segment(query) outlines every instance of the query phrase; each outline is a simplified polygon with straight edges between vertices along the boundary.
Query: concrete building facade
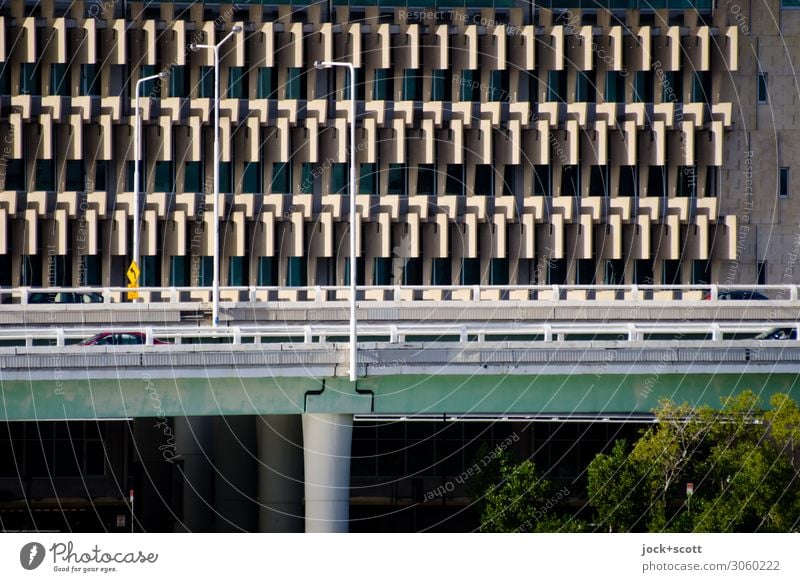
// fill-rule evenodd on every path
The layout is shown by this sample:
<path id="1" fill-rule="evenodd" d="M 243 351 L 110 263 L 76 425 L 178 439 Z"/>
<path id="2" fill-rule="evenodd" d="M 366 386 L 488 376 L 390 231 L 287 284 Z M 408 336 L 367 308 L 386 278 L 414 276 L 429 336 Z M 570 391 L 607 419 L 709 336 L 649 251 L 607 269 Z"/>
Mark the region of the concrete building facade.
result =
<path id="1" fill-rule="evenodd" d="M 797 282 L 799 202 L 792 189 L 798 87 L 793 73 L 800 16 L 792 1 L 609 3 L 555 0 L 541 6 L 512 0 L 420 6 L 191 2 L 0 2 L 0 287 L 123 286 L 133 255 L 134 86 L 139 79 L 164 71 L 171 75 L 144 88 L 141 264 L 143 286 L 193 287 L 193 298 L 208 301 L 212 277 L 213 221 L 221 221 L 221 285 L 299 287 L 348 283 L 348 195 L 356 195 L 358 282 L 371 285 L 774 283 Z M 154 430 L 148 418 L 105 429 L 106 441 L 143 448 L 106 459 L 91 496 L 113 497 L 135 482 L 151 494 L 141 508 L 141 529 L 299 531 L 304 507 L 307 529 L 347 529 L 351 486 L 412 504 L 431 490 L 425 479 L 447 482 L 435 454 L 430 475 L 391 475 L 392 491 L 378 468 L 350 470 L 351 457 L 376 455 L 387 433 L 353 439 L 353 415 L 304 413 L 274 417 L 173 417 Z M 213 52 L 191 49 L 191 43 L 215 44 L 236 24 L 244 29 L 221 50 L 221 205 L 217 208 L 212 194 L 214 117 Z M 5 466 L 4 496 L 28 499 L 50 469 L 46 453 L 21 481 L 17 464 Z M 349 81 L 343 71 L 314 68 L 321 60 L 354 62 L 357 73 L 357 148 L 348 150 Z M 349 192 L 347 166 L 351 152 L 357 157 L 357 192 Z M 163 462 L 166 426 L 180 468 Z M 84 454 L 82 468 L 64 470 L 83 475 L 98 452 Z M 389 290 L 371 289 L 365 299 L 389 298 Z M 19 440 L 10 433 L 1 445 L 9 452 Z M 51 457 L 67 439 L 54 435 Z M 530 438 L 519 455 L 534 454 Z M 125 507 L 115 500 L 109 519 Z M 131 458 L 142 466 L 127 473 Z M 170 503 L 157 501 L 170 490 Z"/>
<path id="2" fill-rule="evenodd" d="M 797 202 L 791 191 L 793 108 L 797 92 L 791 65 L 791 36 L 800 14 L 775 2 L 644 8 L 580 9 L 580 4 L 436 7 L 187 3 L 7 2 L 2 8 L 0 133 L 4 144 L 0 179 L 0 285 L 121 285 L 132 256 L 134 85 L 140 77 L 166 70 L 171 78 L 144 86 L 141 256 L 144 286 L 202 286 L 211 284 L 213 197 L 213 52 L 189 48 L 192 42 L 216 43 L 235 23 L 245 28 L 221 52 L 221 220 L 221 285 L 343 285 L 347 279 L 348 101 L 346 70 L 315 70 L 316 60 L 353 61 L 357 70 L 358 255 L 360 280 L 367 284 L 774 283 L 797 281 L 790 257 L 797 248 Z"/>

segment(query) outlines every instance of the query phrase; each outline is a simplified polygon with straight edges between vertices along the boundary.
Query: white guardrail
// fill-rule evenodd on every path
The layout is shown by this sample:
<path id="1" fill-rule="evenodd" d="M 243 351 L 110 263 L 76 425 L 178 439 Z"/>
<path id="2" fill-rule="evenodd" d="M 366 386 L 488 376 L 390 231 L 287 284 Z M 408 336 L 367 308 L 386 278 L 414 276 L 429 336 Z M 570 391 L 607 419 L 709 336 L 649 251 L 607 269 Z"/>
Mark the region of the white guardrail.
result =
<path id="1" fill-rule="evenodd" d="M 800 337 L 800 321 L 752 321 L 737 323 L 662 323 L 646 321 L 616 324 L 579 324 L 575 323 L 553 324 L 542 323 L 530 324 L 396 324 L 362 324 L 358 330 L 359 340 L 380 343 L 400 343 L 411 341 L 453 342 L 530 341 L 533 336 L 546 343 L 562 341 L 570 338 L 587 341 L 655 341 L 676 340 L 697 341 L 696 335 L 708 335 L 711 341 L 721 341 L 735 334 L 756 334 L 776 328 L 795 329 L 795 337 Z M 337 342 L 346 342 L 349 331 L 347 324 L 337 325 L 279 325 L 212 328 L 200 327 L 142 327 L 130 326 L 63 328 L 12 328 L 0 329 L 0 344 L 9 347 L 18 341 L 20 345 L 33 346 L 35 342 L 45 341 L 60 347 L 75 347 L 86 349 L 93 346 L 76 346 L 75 344 L 101 333 L 129 333 L 144 334 L 145 345 L 152 346 L 154 338 L 171 342 L 173 346 L 189 341 L 225 340 L 226 344 L 267 343 L 283 340 L 287 343 L 324 343 L 333 337 Z"/>
<path id="2" fill-rule="evenodd" d="M 583 300 L 610 301 L 654 301 L 740 299 L 750 301 L 752 293 L 760 294 L 755 299 L 767 299 L 775 301 L 798 301 L 800 289 L 798 285 L 523 285 L 420 286 L 414 285 L 374 286 L 368 285 L 357 287 L 358 299 L 362 301 L 556 301 Z M 43 288 L 17 287 L 13 288 L 0 288 L 0 304 L 67 303 L 127 303 L 127 287 L 53 287 Z M 268 287 L 250 286 L 229 286 L 220 288 L 221 302 L 238 302 L 292 301 L 301 302 L 344 301 L 349 299 L 350 288 L 345 286 Z M 142 287 L 137 289 L 141 302 L 176 303 L 207 303 L 211 301 L 212 287 Z M 51 294 L 68 294 L 56 297 Z"/>

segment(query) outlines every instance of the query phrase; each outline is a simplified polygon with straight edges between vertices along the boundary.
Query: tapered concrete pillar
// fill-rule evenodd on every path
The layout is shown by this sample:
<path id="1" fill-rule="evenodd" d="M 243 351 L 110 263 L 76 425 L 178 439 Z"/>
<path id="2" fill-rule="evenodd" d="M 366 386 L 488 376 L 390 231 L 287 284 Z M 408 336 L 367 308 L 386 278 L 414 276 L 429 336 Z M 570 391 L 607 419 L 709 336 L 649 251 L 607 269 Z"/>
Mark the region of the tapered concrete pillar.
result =
<path id="1" fill-rule="evenodd" d="M 258 529 L 256 428 L 252 416 L 242 416 L 213 417 L 214 440 L 215 480 L 214 492 L 215 532 L 254 532 Z"/>
<path id="2" fill-rule="evenodd" d="M 305 473 L 305 532 L 347 532 L 349 528 L 350 463 L 353 416 L 346 414 L 303 414 L 304 461 Z"/>
<path id="3" fill-rule="evenodd" d="M 178 457 L 176 469 L 181 472 L 177 477 L 182 485 L 182 521 L 177 524 L 176 531 L 210 532 L 214 530 L 213 490 L 214 478 L 213 440 L 212 417 L 203 416 L 175 417 L 175 433 Z"/>
<path id="4" fill-rule="evenodd" d="M 258 471 L 259 531 L 274 533 L 294 533 L 303 531 L 303 441 L 300 415 L 268 415 L 255 418 L 258 444 Z"/>

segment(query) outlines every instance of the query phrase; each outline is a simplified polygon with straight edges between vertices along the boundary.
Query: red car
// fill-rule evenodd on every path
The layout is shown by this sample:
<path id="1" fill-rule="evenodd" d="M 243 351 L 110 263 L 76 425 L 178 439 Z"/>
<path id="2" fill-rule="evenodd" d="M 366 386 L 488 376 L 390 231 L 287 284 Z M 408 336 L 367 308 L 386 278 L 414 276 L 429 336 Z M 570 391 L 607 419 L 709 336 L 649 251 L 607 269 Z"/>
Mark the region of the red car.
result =
<path id="1" fill-rule="evenodd" d="M 131 345 L 144 345 L 146 342 L 146 334 L 142 332 L 102 332 L 77 344 L 82 346 Z M 153 345 L 162 345 L 170 343 L 153 337 Z"/>

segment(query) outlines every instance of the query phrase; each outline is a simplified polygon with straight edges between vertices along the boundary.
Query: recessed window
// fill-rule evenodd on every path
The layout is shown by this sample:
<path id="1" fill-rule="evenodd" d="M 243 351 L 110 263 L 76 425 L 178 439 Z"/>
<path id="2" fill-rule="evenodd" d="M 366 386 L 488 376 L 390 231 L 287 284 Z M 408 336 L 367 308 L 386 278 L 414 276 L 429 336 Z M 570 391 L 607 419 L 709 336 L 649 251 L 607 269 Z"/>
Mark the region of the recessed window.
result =
<path id="1" fill-rule="evenodd" d="M 273 166 L 271 186 L 271 192 L 276 193 L 291 193 L 291 167 L 289 163 L 285 162 L 274 162 Z"/>
<path id="2" fill-rule="evenodd" d="M 389 163 L 388 173 L 387 194 L 402 195 L 408 193 L 407 178 L 407 168 L 402 164 L 395 164 Z"/>
<path id="3" fill-rule="evenodd" d="M 757 94 L 759 103 L 767 103 L 768 99 L 768 77 L 767 73 L 759 72 L 758 75 L 758 81 Z"/>
<path id="4" fill-rule="evenodd" d="M 767 261 L 758 261 L 757 266 L 757 285 L 767 285 Z"/>
<path id="5" fill-rule="evenodd" d="M 779 171 L 779 196 L 784 198 L 789 196 L 789 167 L 781 167 Z"/>
<path id="6" fill-rule="evenodd" d="M 199 98 L 214 98 L 214 69 L 210 66 L 201 66 L 199 69 L 200 74 L 199 89 Z"/>

